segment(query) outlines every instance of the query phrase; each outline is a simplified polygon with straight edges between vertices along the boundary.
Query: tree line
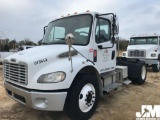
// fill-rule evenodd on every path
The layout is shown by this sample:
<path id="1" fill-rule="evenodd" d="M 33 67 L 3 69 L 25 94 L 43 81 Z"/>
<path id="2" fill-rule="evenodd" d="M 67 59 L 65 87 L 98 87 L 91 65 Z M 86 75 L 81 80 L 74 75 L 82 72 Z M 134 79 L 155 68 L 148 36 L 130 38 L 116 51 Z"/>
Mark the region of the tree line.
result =
<path id="1" fill-rule="evenodd" d="M 129 43 L 129 40 L 124 39 L 120 38 L 119 41 L 119 50 L 124 50 L 122 51 L 126 50 Z M 117 43 L 117 50 L 118 48 L 118 41 Z"/>
<path id="2" fill-rule="evenodd" d="M 6 39 L 0 40 L 0 51 L 7 51 L 16 49 L 21 45 L 25 45 L 36 46 L 41 45 L 42 40 L 40 40 L 36 43 L 27 38 L 24 38 L 26 39 L 19 41 L 14 40 L 16 39 L 12 40 Z M 117 44 L 117 50 L 118 48 L 119 45 L 119 51 L 120 50 L 126 50 L 129 43 L 129 41 L 125 39 L 120 38 L 119 40 L 119 44 L 118 46 L 118 41 Z"/>
<path id="3" fill-rule="evenodd" d="M 5 51 L 14 50 L 18 48 L 19 46 L 28 45 L 32 46 L 36 46 L 40 45 L 42 40 L 39 40 L 38 43 L 36 43 L 27 38 L 25 38 L 25 39 L 20 41 L 16 41 L 16 39 L 12 40 L 6 39 L 1 40 L 3 39 L 0 40 L 0 51 Z"/>

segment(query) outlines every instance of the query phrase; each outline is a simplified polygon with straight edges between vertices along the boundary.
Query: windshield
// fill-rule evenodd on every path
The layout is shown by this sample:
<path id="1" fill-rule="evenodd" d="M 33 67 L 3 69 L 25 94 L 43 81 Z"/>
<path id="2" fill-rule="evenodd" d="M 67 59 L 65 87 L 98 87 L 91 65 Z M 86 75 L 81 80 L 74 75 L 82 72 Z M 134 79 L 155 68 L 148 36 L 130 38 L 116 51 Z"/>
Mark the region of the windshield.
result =
<path id="1" fill-rule="evenodd" d="M 130 39 L 130 43 L 128 44 L 133 45 L 142 45 L 149 44 L 153 44 L 157 45 L 158 43 L 158 38 L 156 37 L 143 37 L 145 38 L 142 37 L 140 38 L 132 38 Z"/>
<path id="2" fill-rule="evenodd" d="M 59 19 L 50 23 L 48 26 L 47 30 L 44 36 L 42 44 L 66 44 L 65 41 L 65 36 L 70 33 L 72 33 L 74 36 L 75 40 L 74 45 L 87 45 L 89 42 L 90 33 L 91 29 L 92 17 L 91 15 L 77 15 L 79 16 L 74 16 L 66 18 Z"/>

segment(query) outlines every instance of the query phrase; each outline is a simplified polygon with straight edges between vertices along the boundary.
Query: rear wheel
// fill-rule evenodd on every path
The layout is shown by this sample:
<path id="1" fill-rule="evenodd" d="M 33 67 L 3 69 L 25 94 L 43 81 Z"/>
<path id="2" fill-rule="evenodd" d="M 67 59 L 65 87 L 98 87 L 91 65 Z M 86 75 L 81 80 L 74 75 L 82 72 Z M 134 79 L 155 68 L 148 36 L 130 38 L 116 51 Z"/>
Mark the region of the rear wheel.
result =
<path id="1" fill-rule="evenodd" d="M 97 80 L 95 78 L 97 77 L 90 75 L 91 76 L 87 76 L 89 75 L 77 78 L 76 82 L 72 85 L 70 90 L 69 91 L 67 98 L 66 104 L 66 108 L 65 109 L 70 118 L 74 120 L 88 120 L 93 114 L 97 106 L 99 98 L 99 89 Z"/>
<path id="2" fill-rule="evenodd" d="M 146 78 L 147 74 L 147 68 L 144 62 L 143 61 L 139 61 L 139 63 L 137 64 L 139 64 L 137 68 L 138 73 L 137 74 L 135 77 L 129 77 L 130 80 L 132 80 L 132 83 L 140 84 L 140 85 L 145 83 Z"/>
<path id="3" fill-rule="evenodd" d="M 145 63 L 144 63 L 140 65 L 140 69 L 141 71 L 139 77 L 136 81 L 138 84 L 144 84 L 146 79 L 147 73 L 147 69 Z"/>

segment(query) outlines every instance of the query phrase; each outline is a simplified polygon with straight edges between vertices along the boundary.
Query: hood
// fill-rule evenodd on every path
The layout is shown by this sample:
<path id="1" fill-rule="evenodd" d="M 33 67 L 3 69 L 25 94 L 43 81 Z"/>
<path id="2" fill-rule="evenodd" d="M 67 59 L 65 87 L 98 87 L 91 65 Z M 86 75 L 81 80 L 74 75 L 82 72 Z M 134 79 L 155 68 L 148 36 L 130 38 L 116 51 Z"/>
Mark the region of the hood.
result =
<path id="1" fill-rule="evenodd" d="M 66 57 L 68 55 L 66 55 L 69 50 L 68 46 L 66 45 L 43 45 L 45 46 L 40 46 L 29 49 L 22 51 L 16 53 L 10 56 L 5 58 L 5 60 L 13 62 L 11 61 L 13 60 L 17 62 L 15 63 L 22 62 L 29 63 L 33 62 L 31 63 L 38 61 L 44 61 L 50 59 L 55 60 L 53 59 L 57 59 L 57 58 L 62 56 Z M 84 49 L 85 51 L 84 46 L 74 46 L 74 48 L 83 53 L 84 53 L 86 52 L 82 52 Z M 74 53 L 73 53 L 74 55 L 76 54 Z M 84 55 L 86 56 L 88 54 Z"/>
<path id="2" fill-rule="evenodd" d="M 156 45 L 129 45 L 127 48 L 127 50 L 145 50 L 154 49 L 158 49 L 158 46 Z"/>

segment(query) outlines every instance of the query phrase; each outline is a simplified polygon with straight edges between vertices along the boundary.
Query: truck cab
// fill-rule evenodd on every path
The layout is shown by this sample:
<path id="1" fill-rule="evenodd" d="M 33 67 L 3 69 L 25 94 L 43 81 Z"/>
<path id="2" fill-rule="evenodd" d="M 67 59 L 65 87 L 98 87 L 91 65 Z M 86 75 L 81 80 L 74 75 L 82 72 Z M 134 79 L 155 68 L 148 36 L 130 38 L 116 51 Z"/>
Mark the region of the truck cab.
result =
<path id="1" fill-rule="evenodd" d="M 75 14 L 57 19 L 50 22 L 44 29 L 44 35 L 42 45 L 25 51 L 21 51 L 5 58 L 3 67 L 4 73 L 4 85 L 8 96 L 17 101 L 25 105 L 34 109 L 50 111 L 61 111 L 65 110 L 70 118 L 78 120 L 85 120 L 90 118 L 93 114 L 97 106 L 100 95 L 103 98 L 103 92 L 108 92 L 115 89 L 119 86 L 122 85 L 128 76 L 128 67 L 125 65 L 129 64 L 122 59 L 117 63 L 116 57 L 116 49 L 115 38 L 118 33 L 118 23 L 116 15 L 112 13 L 101 14 L 94 12 L 86 12 L 79 14 Z M 134 75 L 129 78 L 134 78 L 137 83 L 142 84 L 145 82 L 146 76 L 146 68 L 144 62 L 135 62 L 138 67 L 135 72 L 138 78 Z M 125 66 L 116 67 L 118 63 Z M 131 73 L 135 70 L 132 69 Z"/>
<path id="2" fill-rule="evenodd" d="M 159 63 L 160 61 L 160 36 L 156 35 L 149 35 L 151 36 L 147 35 L 149 36 L 134 36 L 130 38 L 130 40 L 129 44 L 127 48 L 127 51 L 123 52 L 122 55 L 124 57 L 134 59 L 139 59 L 143 61 L 145 61 L 145 62 L 147 66 L 151 66 L 153 71 L 156 72 L 158 72 L 160 67 Z"/>

